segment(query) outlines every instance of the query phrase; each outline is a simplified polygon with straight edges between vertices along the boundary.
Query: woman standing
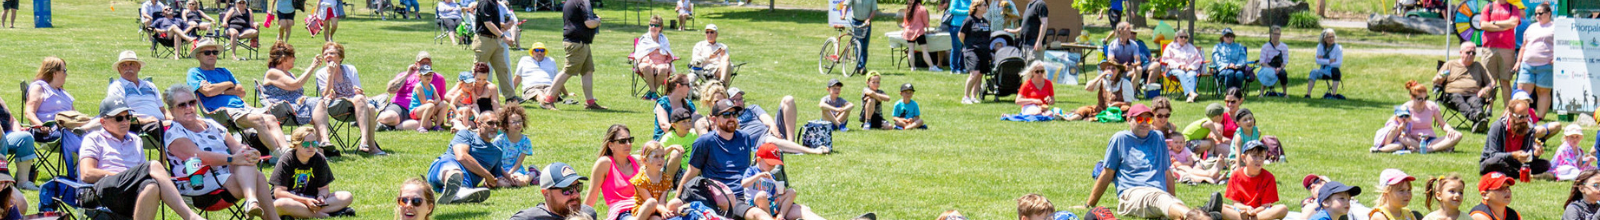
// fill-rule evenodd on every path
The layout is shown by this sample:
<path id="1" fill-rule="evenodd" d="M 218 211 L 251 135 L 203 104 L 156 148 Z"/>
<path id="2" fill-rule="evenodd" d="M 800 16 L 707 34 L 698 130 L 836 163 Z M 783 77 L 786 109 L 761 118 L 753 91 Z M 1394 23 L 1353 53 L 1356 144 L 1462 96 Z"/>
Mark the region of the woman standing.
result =
<path id="1" fill-rule="evenodd" d="M 295 0 L 272 0 L 273 2 L 271 12 L 275 14 L 279 27 L 277 39 L 279 41 L 287 41 L 292 33 L 292 28 L 294 25 L 295 12 L 296 8 L 294 4 Z"/>
<path id="2" fill-rule="evenodd" d="M 334 105 L 335 101 L 347 101 L 353 103 L 354 112 L 357 125 L 361 133 L 360 140 L 361 145 L 360 150 L 376 155 L 387 155 L 375 140 L 376 118 L 376 112 L 368 102 L 360 83 L 359 75 L 356 68 L 352 65 L 342 63 L 346 53 L 343 46 L 336 42 L 326 42 L 323 47 L 323 61 L 327 61 L 316 73 L 318 87 L 324 97 L 315 108 L 322 111 L 314 114 L 325 122 L 318 124 L 319 130 L 326 132 L 329 107 Z M 321 133 L 322 142 L 328 142 L 327 133 Z"/>
<path id="3" fill-rule="evenodd" d="M 631 199 L 635 193 L 635 187 L 628 181 L 639 173 L 641 165 L 637 162 L 641 158 L 630 154 L 634 139 L 626 126 L 619 124 L 613 124 L 608 128 L 600 155 L 591 172 L 593 185 L 589 185 L 588 194 L 584 200 L 586 206 L 593 206 L 599 197 L 603 195 L 609 212 L 610 219 L 631 219 L 627 217 L 618 215 L 630 215 L 634 203 Z"/>
<path id="4" fill-rule="evenodd" d="M 991 72 L 992 60 L 992 54 L 990 46 L 991 24 L 983 15 L 987 11 L 986 0 L 973 0 L 970 15 L 966 17 L 966 21 L 959 26 L 959 40 L 966 44 L 962 49 L 964 62 L 969 74 L 965 87 L 965 95 L 962 100 L 962 104 L 975 104 L 983 101 L 979 98 L 982 94 L 982 76 Z"/>
<path id="5" fill-rule="evenodd" d="M 922 4 L 922 0 L 911 0 L 906 11 L 907 16 L 904 17 L 900 25 L 903 30 L 902 37 L 914 46 L 919 48 L 922 53 L 922 57 L 929 66 L 929 71 L 937 72 L 944 71 L 937 67 L 936 63 L 932 58 L 927 48 L 926 29 L 928 25 L 928 10 Z M 907 57 L 914 59 L 916 50 L 908 50 Z M 914 65 L 909 65 L 912 70 L 916 70 Z M 915 59 L 910 62 L 914 63 Z"/>
<path id="6" fill-rule="evenodd" d="M 652 16 L 648 30 L 645 34 L 639 37 L 635 49 L 629 57 L 638 60 L 637 67 L 640 71 L 649 89 L 642 98 L 646 100 L 654 100 L 659 98 L 658 88 L 662 85 L 664 78 L 671 75 L 674 71 L 671 62 L 677 58 L 672 51 L 668 39 L 662 32 L 663 19 L 658 16 Z"/>
<path id="7" fill-rule="evenodd" d="M 1518 89 L 1525 91 L 1533 91 L 1538 101 L 1535 115 L 1542 118 L 1548 112 L 1552 102 L 1551 95 L 1553 84 L 1553 36 L 1556 30 L 1551 20 L 1551 5 L 1547 2 L 1536 7 L 1534 18 L 1538 20 L 1524 31 L 1524 44 L 1521 48 L 1521 52 L 1517 53 L 1519 57 L 1514 69 L 1519 70 L 1516 81 Z"/>

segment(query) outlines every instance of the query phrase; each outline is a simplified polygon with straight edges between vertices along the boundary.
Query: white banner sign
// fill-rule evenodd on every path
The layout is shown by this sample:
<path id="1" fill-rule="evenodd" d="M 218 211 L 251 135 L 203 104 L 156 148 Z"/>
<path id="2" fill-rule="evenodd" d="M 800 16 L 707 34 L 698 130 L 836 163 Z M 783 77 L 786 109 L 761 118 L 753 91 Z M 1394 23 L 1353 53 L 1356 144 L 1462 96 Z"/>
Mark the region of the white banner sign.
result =
<path id="1" fill-rule="evenodd" d="M 846 0 L 828 0 L 829 3 L 827 7 L 829 12 L 827 13 L 828 19 L 828 23 L 832 26 L 850 26 L 851 24 L 846 20 L 842 17 L 848 13 L 844 4 L 847 4 Z"/>
<path id="2" fill-rule="evenodd" d="M 1595 93 L 1600 90 L 1600 75 L 1594 71 L 1600 69 L 1600 19 L 1586 19 L 1558 18 L 1553 21 L 1555 25 L 1553 70 L 1554 74 L 1553 108 L 1558 114 L 1581 113 L 1592 113 L 1600 99 L 1600 94 Z"/>

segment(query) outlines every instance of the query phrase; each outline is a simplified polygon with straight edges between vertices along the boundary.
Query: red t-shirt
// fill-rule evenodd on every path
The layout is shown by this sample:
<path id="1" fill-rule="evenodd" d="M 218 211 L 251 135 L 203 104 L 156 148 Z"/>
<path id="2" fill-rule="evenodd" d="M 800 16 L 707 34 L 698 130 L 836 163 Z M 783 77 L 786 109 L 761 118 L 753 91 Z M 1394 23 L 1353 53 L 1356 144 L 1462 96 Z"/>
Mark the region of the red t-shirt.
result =
<path id="1" fill-rule="evenodd" d="M 1503 152 L 1514 152 L 1521 151 L 1524 146 L 1523 146 L 1526 135 L 1520 134 L 1516 134 L 1512 131 L 1508 129 L 1505 136 L 1504 143 L 1504 147 Z"/>
<path id="2" fill-rule="evenodd" d="M 1495 48 L 1512 49 L 1516 49 L 1515 36 L 1515 28 L 1505 30 L 1492 32 L 1486 30 L 1483 34 L 1483 43 L 1484 47 Z M 1522 11 L 1517 9 L 1510 4 L 1502 4 L 1490 3 L 1489 7 L 1485 8 L 1484 21 L 1499 21 L 1508 20 L 1515 17 L 1518 18 L 1524 17 Z"/>
<path id="3" fill-rule="evenodd" d="M 1226 197 L 1233 201 L 1254 207 L 1260 207 L 1266 204 L 1271 204 L 1279 201 L 1276 185 L 1275 178 L 1271 173 L 1264 169 L 1262 169 L 1259 175 L 1252 177 L 1247 175 L 1244 167 L 1240 167 L 1233 171 L 1226 190 Z"/>
<path id="4" fill-rule="evenodd" d="M 1042 100 L 1045 98 L 1054 96 L 1053 83 L 1048 80 L 1041 80 L 1044 82 L 1042 88 L 1036 88 L 1032 82 L 1032 80 L 1025 80 L 1018 92 L 1018 94 L 1021 98 L 1032 99 L 1038 99 Z"/>
<path id="5" fill-rule="evenodd" d="M 1222 123 L 1223 127 L 1223 131 L 1222 132 L 1225 138 L 1233 139 L 1236 132 L 1239 128 L 1238 124 L 1236 122 L 1231 114 L 1225 112 L 1223 115 L 1223 120 L 1219 123 Z"/>

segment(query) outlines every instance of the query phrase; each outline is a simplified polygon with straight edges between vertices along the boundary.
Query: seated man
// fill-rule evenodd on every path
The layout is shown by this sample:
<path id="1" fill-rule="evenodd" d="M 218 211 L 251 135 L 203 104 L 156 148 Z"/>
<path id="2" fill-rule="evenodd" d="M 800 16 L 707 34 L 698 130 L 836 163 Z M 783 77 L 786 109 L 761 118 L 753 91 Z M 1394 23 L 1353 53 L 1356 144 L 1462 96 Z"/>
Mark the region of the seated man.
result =
<path id="1" fill-rule="evenodd" d="M 135 119 L 132 129 L 139 129 L 142 124 L 157 123 L 168 118 L 166 110 L 162 105 L 161 89 L 156 87 L 151 81 L 138 78 L 144 62 L 139 60 L 135 52 L 130 50 L 123 50 L 114 65 L 120 77 L 113 80 L 108 86 L 105 99 L 119 100 L 130 104 L 130 108 Z"/>
<path id="2" fill-rule="evenodd" d="M 570 166 L 561 162 L 556 162 L 546 166 L 540 174 L 540 192 L 544 202 L 530 208 L 519 211 L 508 219 L 515 220 L 565 220 L 574 218 L 582 215 L 584 219 L 595 219 L 597 214 L 593 207 L 584 204 L 582 195 L 583 185 L 582 181 L 589 179 L 580 175 Z"/>
<path id="3" fill-rule="evenodd" d="M 290 117 L 287 112 L 280 116 L 268 113 L 267 109 L 248 106 L 242 97 L 247 95 L 246 86 L 239 83 L 228 69 L 214 66 L 220 54 L 219 45 L 209 40 L 201 40 L 193 50 L 195 59 L 199 61 L 199 66 L 189 69 L 186 75 L 186 83 L 188 87 L 194 88 L 202 107 L 204 116 L 211 118 L 231 129 L 254 129 L 259 133 L 258 138 L 269 149 L 278 149 L 290 146 L 286 140 L 279 123 L 278 117 Z"/>
<path id="4" fill-rule="evenodd" d="M 196 42 L 196 36 L 192 36 L 184 31 L 188 29 L 188 22 L 180 17 L 170 8 L 165 8 L 160 11 L 163 16 L 150 22 L 150 26 L 157 36 L 157 40 L 162 41 L 172 41 L 172 46 L 177 47 L 181 47 L 183 42 Z M 175 52 L 172 59 L 179 59 L 181 54 Z"/>
<path id="5" fill-rule="evenodd" d="M 1141 51 L 1148 51 L 1144 47 L 1142 42 L 1137 40 L 1131 24 L 1125 23 L 1119 23 L 1116 29 L 1116 39 L 1107 43 L 1106 48 L 1107 59 L 1112 63 L 1124 67 L 1120 73 L 1130 73 L 1128 77 L 1136 79 L 1146 79 L 1148 83 L 1159 83 L 1158 79 L 1160 75 L 1144 76 L 1136 73 L 1143 73 L 1143 64 L 1147 62 L 1150 58 L 1146 55 L 1142 55 Z"/>
<path id="6" fill-rule="evenodd" d="M 1529 101 L 1518 99 L 1513 99 L 1506 105 L 1506 115 L 1490 125 L 1487 132 L 1484 148 L 1480 157 L 1480 175 L 1492 172 L 1500 172 L 1508 176 L 1519 176 L 1520 170 L 1527 169 L 1531 175 L 1545 177 L 1552 176 L 1550 171 L 1552 167 L 1550 161 L 1538 157 L 1544 153 L 1544 147 L 1534 140 L 1554 132 L 1552 130 L 1541 127 L 1536 128 L 1530 120 Z"/>
<path id="7" fill-rule="evenodd" d="M 1169 170 L 1171 161 L 1162 134 L 1153 131 L 1153 126 L 1149 124 L 1153 119 L 1153 115 L 1147 107 L 1142 104 L 1134 104 L 1128 112 L 1130 129 L 1114 134 L 1106 149 L 1104 169 L 1097 178 L 1085 206 L 1092 207 L 1098 203 L 1107 186 L 1115 181 L 1117 190 L 1118 206 L 1118 215 L 1148 218 L 1183 219 L 1191 209 L 1173 195 L 1176 177 Z M 1210 201 L 1203 210 L 1207 212 L 1220 212 L 1221 205 L 1214 204 L 1219 201 Z"/>
<path id="8" fill-rule="evenodd" d="M 1458 111 L 1472 122 L 1472 131 L 1479 132 L 1484 128 L 1490 113 L 1482 107 L 1487 104 L 1486 99 L 1492 97 L 1497 88 L 1496 81 L 1488 77 L 1487 70 L 1482 64 L 1475 61 L 1476 46 L 1471 42 L 1463 42 L 1458 52 L 1460 59 L 1447 62 L 1438 70 L 1438 75 L 1433 78 L 1433 84 L 1444 88 L 1444 103 L 1445 107 Z"/>
<path id="9" fill-rule="evenodd" d="M 163 13 L 163 10 L 169 8 L 162 1 L 154 0 L 146 0 L 145 2 L 141 3 L 138 9 L 139 11 L 140 21 L 146 29 L 151 26 L 151 22 L 158 18 L 163 17 L 164 15 L 170 13 Z"/>
<path id="10" fill-rule="evenodd" d="M 546 56 L 548 50 L 542 42 L 536 42 L 531 45 L 528 56 L 521 57 L 514 72 L 515 74 L 512 79 L 514 85 L 520 85 L 523 97 L 535 100 L 542 100 L 546 90 L 550 87 L 555 76 L 560 71 L 557 71 L 558 65 L 554 60 Z M 556 91 L 552 93 L 559 100 L 562 95 L 566 91 Z"/>
<path id="11" fill-rule="evenodd" d="M 493 188 L 498 187 L 496 179 L 504 177 L 504 171 L 499 169 L 503 151 L 490 143 L 496 134 L 500 123 L 491 111 L 484 111 L 477 114 L 474 129 L 463 129 L 455 134 L 450 143 L 449 150 L 432 162 L 425 179 L 432 185 L 434 191 L 440 193 L 437 203 L 445 204 L 456 203 L 477 203 L 488 199 L 490 193 L 489 189 L 476 187 L 480 183 L 485 187 Z"/>
<path id="12" fill-rule="evenodd" d="M 765 138 L 760 136 L 752 136 L 737 130 L 739 123 L 737 116 L 744 109 L 734 106 L 731 101 L 723 100 L 716 103 L 712 108 L 713 116 L 711 120 L 718 126 L 712 132 L 702 135 L 694 143 L 690 155 L 689 167 L 680 185 L 679 195 L 692 192 L 686 187 L 694 180 L 703 178 L 717 181 L 727 186 L 737 201 L 742 204 L 754 197 L 753 193 L 747 193 L 741 183 L 744 172 L 752 166 L 751 152 L 755 152 L 756 147 L 763 144 Z M 824 219 L 802 205 L 796 204 L 788 208 L 786 219 Z M 687 202 L 700 201 L 692 199 L 683 199 Z"/>
<path id="13" fill-rule="evenodd" d="M 128 132 L 131 124 L 137 117 L 122 99 L 105 99 L 101 104 L 100 122 L 102 129 L 87 133 L 78 151 L 81 182 L 93 184 L 93 199 L 117 215 L 131 216 L 137 219 L 154 219 L 163 203 L 184 219 L 204 219 L 187 206 L 174 184 L 167 170 L 158 163 L 147 161 L 140 138 Z"/>
<path id="14" fill-rule="evenodd" d="M 728 74 L 730 62 L 729 61 L 728 46 L 717 41 L 718 35 L 718 27 L 714 24 L 708 24 L 705 28 L 705 40 L 695 44 L 691 60 L 689 66 L 701 69 L 693 71 L 699 78 L 708 75 L 701 72 L 708 72 L 717 80 L 728 83 L 730 79 Z"/>

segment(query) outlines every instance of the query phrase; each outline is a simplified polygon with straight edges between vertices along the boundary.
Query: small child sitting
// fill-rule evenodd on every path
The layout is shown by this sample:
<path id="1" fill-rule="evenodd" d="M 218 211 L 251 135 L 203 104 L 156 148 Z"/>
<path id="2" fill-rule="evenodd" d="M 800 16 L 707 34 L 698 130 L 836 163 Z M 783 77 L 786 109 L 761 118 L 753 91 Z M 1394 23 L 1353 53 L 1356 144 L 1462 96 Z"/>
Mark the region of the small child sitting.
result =
<path id="1" fill-rule="evenodd" d="M 1277 193 L 1276 180 L 1272 173 L 1261 167 L 1265 164 L 1266 148 L 1260 141 L 1251 141 L 1243 144 L 1241 166 L 1233 172 L 1226 189 L 1226 197 L 1236 203 L 1229 205 L 1224 205 L 1222 212 L 1223 217 L 1230 220 L 1253 219 L 1281 219 L 1288 215 L 1288 207 L 1281 204 L 1276 204 L 1279 200 Z"/>
<path id="2" fill-rule="evenodd" d="M 1195 121 L 1189 124 L 1181 131 L 1183 137 L 1187 140 L 1186 145 L 1195 153 L 1202 156 L 1197 162 L 1200 169 L 1207 171 L 1212 175 L 1205 175 L 1215 178 L 1224 178 L 1229 170 L 1228 163 L 1220 157 L 1229 151 L 1215 147 L 1219 144 L 1223 144 L 1221 138 L 1225 137 L 1222 132 L 1225 108 L 1221 103 L 1212 103 L 1205 108 L 1206 117 Z"/>
<path id="3" fill-rule="evenodd" d="M 843 85 L 838 79 L 831 79 L 827 86 L 828 95 L 820 100 L 819 107 L 821 110 L 822 119 L 831 122 L 837 131 L 848 131 L 847 125 L 850 117 L 850 112 L 855 106 L 840 96 Z"/>
<path id="4" fill-rule="evenodd" d="M 1169 156 L 1172 160 L 1173 169 L 1178 177 L 1178 182 L 1187 183 L 1216 183 L 1215 177 L 1216 173 L 1207 171 L 1196 166 L 1196 161 L 1200 158 L 1185 145 L 1184 137 L 1178 132 L 1174 130 L 1169 130 L 1165 137 L 1169 152 Z"/>
<path id="5" fill-rule="evenodd" d="M 901 86 L 900 90 L 901 100 L 897 101 L 893 107 L 892 112 L 895 128 L 900 130 L 911 129 L 925 129 L 927 128 L 923 120 L 920 116 L 920 105 L 912 98 L 916 90 L 911 83 L 906 83 Z"/>
<path id="6" fill-rule="evenodd" d="M 1578 145 L 1584 138 L 1581 126 L 1574 124 L 1570 124 L 1563 128 L 1563 143 L 1557 150 L 1555 155 L 1551 160 L 1554 166 L 1555 176 L 1558 180 L 1567 181 L 1573 180 L 1583 171 L 1595 169 L 1596 157 L 1590 154 L 1586 154 L 1582 148 Z"/>
<path id="7" fill-rule="evenodd" d="M 273 203 L 277 210 L 283 210 L 284 215 L 300 218 L 325 218 L 333 216 L 354 216 L 354 210 L 349 207 L 353 202 L 353 195 L 346 191 L 329 191 L 330 185 L 335 179 L 325 157 L 321 154 L 316 141 L 310 141 L 318 138 L 312 128 L 303 126 L 294 130 L 291 134 L 291 141 L 296 144 L 294 150 L 284 154 L 284 158 L 278 160 L 268 182 L 274 186 L 273 191 L 277 198 Z"/>
<path id="8" fill-rule="evenodd" d="M 881 75 L 876 71 L 869 71 L 866 78 L 867 87 L 863 88 L 861 98 L 863 106 L 859 120 L 863 123 L 862 130 L 879 129 L 884 129 L 892 126 L 884 117 L 881 111 L 884 102 L 890 101 L 890 97 L 880 88 L 881 84 Z"/>
<path id="9" fill-rule="evenodd" d="M 1411 192 L 1413 187 L 1412 182 L 1416 179 L 1402 171 L 1397 169 L 1386 169 L 1381 172 L 1379 181 L 1376 186 L 1380 194 L 1372 211 L 1367 214 L 1369 219 L 1376 220 L 1400 220 L 1415 219 L 1422 215 L 1419 213 L 1415 213 L 1408 208 L 1412 196 Z"/>
<path id="10" fill-rule="evenodd" d="M 1239 155 L 1243 150 L 1239 148 L 1245 143 L 1261 140 L 1262 135 L 1260 129 L 1256 125 L 1256 120 L 1249 108 L 1243 108 L 1238 111 L 1237 114 L 1233 115 L 1233 119 L 1236 123 L 1238 127 L 1233 135 L 1232 144 L 1228 145 L 1235 148 L 1229 150 L 1228 158 L 1232 163 L 1230 167 L 1239 165 Z"/>
<path id="11" fill-rule="evenodd" d="M 744 172 L 741 184 L 746 190 L 751 199 L 747 200 L 749 205 L 766 211 L 776 217 L 788 215 L 794 205 L 794 200 L 797 194 L 794 189 L 785 187 L 787 183 L 779 182 L 774 178 L 774 170 L 783 163 L 778 154 L 778 150 L 776 145 L 769 143 L 758 148 L 756 155 L 758 159 L 757 166 L 752 166 Z"/>
<path id="12" fill-rule="evenodd" d="M 1056 210 L 1053 204 L 1046 198 L 1038 194 L 1027 194 L 1017 199 L 1017 208 L 1019 220 L 1052 220 L 1052 216 Z"/>
<path id="13" fill-rule="evenodd" d="M 677 169 L 682 170 L 689 159 L 689 153 L 692 149 L 695 139 L 698 139 L 698 134 L 693 131 L 692 122 L 693 112 L 683 108 L 675 108 L 668 117 L 671 122 L 671 129 L 664 134 L 660 143 L 668 148 L 677 148 L 682 150 L 675 156 L 669 153 L 669 164 L 675 164 Z M 667 173 L 677 176 L 676 171 Z M 676 160 L 672 160 L 672 158 L 680 158 Z"/>
<path id="14" fill-rule="evenodd" d="M 682 148 L 670 147 L 663 147 L 661 142 L 651 141 L 646 143 L 641 151 L 644 161 L 642 172 L 628 181 L 636 188 L 634 197 L 635 207 L 632 214 L 641 220 L 659 220 L 676 216 L 676 212 L 683 202 L 675 198 L 669 200 L 666 196 L 669 191 L 673 190 L 672 186 L 675 181 L 674 175 L 664 175 L 664 168 L 675 172 L 675 167 L 667 167 L 668 157 L 672 152 L 681 152 Z"/>
<path id="15" fill-rule="evenodd" d="M 1328 220 L 1341 219 L 1350 212 L 1352 198 L 1361 194 L 1361 188 L 1354 186 L 1348 186 L 1336 181 L 1330 181 L 1325 183 L 1321 186 L 1316 200 L 1319 208 L 1308 220 Z"/>

